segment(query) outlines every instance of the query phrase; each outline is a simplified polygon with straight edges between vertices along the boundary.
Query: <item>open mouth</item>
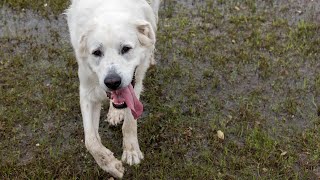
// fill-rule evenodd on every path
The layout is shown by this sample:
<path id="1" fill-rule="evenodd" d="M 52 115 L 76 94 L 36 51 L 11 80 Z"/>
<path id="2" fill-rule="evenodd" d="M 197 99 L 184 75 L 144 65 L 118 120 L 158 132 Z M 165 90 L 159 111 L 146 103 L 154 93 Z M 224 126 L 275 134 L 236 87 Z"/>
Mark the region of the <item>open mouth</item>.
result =
<path id="1" fill-rule="evenodd" d="M 124 87 L 126 88 L 122 88 L 118 90 L 116 90 L 111 92 L 111 99 L 113 107 L 115 107 L 117 109 L 122 109 L 127 107 L 126 101 L 129 101 L 128 97 L 130 97 L 131 96 L 130 89 L 128 93 L 128 91 L 129 87 Z"/>
<path id="2" fill-rule="evenodd" d="M 143 111 L 143 106 L 142 104 L 136 96 L 134 91 L 135 79 L 135 72 L 132 79 L 132 81 L 128 86 L 109 92 L 107 92 L 107 94 L 111 101 L 113 106 L 118 109 L 122 109 L 127 107 L 130 109 L 133 116 L 136 119 L 141 116 L 141 115 Z"/>
<path id="3" fill-rule="evenodd" d="M 128 107 L 126 103 L 126 97 L 130 97 L 131 96 L 130 87 L 131 86 L 133 90 L 133 87 L 131 83 L 129 86 L 122 88 L 118 90 L 115 90 L 110 92 L 106 92 L 108 97 L 112 102 L 113 107 L 117 109 L 123 109 L 127 107 Z M 127 101 L 131 99 L 127 99 L 128 100 Z M 129 89 L 129 93 L 128 91 Z"/>
<path id="4" fill-rule="evenodd" d="M 142 104 L 136 96 L 133 88 L 132 84 L 129 84 L 129 86 L 113 91 L 111 91 L 111 98 L 112 104 L 114 107 L 118 109 L 122 109 L 127 107 L 130 109 L 133 116 L 136 119 L 141 116 L 141 115 L 143 111 L 143 106 Z"/>
<path id="5" fill-rule="evenodd" d="M 115 107 L 117 109 L 123 109 L 127 107 L 126 103 L 124 102 L 120 103 L 116 103 L 112 102 L 113 107 Z"/>

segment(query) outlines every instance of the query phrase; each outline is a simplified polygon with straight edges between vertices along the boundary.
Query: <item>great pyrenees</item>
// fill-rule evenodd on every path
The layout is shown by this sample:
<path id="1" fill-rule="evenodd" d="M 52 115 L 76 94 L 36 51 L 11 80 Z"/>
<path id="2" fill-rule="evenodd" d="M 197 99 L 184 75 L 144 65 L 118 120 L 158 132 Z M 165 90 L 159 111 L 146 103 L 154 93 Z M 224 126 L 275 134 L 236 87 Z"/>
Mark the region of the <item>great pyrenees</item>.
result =
<path id="1" fill-rule="evenodd" d="M 136 119 L 142 114 L 143 106 L 139 100 L 140 94 L 143 88 L 142 82 L 149 66 L 154 63 L 153 55 L 155 47 L 156 38 L 155 34 L 157 27 L 158 11 L 160 0 L 72 0 L 70 7 L 66 12 L 71 41 L 76 57 L 78 65 L 78 74 L 80 82 L 80 104 L 83 121 L 86 147 L 101 168 L 119 179 L 123 177 L 124 169 L 121 161 L 115 158 L 112 152 L 103 145 L 98 132 L 101 106 L 102 101 L 110 99 L 109 111 L 107 117 L 107 121 L 114 126 L 123 120 L 122 130 L 123 136 L 123 148 L 122 161 L 130 165 L 137 164 L 143 159 L 143 154 L 139 147 L 137 132 L 137 123 Z"/>

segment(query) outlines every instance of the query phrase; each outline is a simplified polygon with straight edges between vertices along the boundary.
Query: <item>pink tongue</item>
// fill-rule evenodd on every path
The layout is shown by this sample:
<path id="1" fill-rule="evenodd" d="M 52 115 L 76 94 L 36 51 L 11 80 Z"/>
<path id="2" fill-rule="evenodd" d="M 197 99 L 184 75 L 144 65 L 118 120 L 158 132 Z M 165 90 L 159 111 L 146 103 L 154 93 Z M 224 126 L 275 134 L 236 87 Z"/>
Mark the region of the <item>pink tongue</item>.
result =
<path id="1" fill-rule="evenodd" d="M 142 103 L 138 100 L 133 89 L 132 85 L 130 83 L 130 85 L 124 88 L 114 91 L 111 92 L 111 97 L 113 101 L 115 104 L 119 104 L 125 102 L 127 106 L 128 107 L 130 108 L 134 118 L 136 119 L 141 116 L 141 115 L 143 111 L 143 107 Z"/>

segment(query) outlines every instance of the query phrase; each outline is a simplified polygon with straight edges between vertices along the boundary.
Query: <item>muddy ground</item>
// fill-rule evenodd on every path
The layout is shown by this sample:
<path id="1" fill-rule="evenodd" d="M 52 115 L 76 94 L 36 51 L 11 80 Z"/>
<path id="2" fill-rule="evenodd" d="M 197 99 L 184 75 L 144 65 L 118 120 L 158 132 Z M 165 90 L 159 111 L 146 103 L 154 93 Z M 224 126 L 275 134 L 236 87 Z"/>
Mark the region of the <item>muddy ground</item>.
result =
<path id="1" fill-rule="evenodd" d="M 139 137 L 141 148 L 145 155 L 145 159 L 140 166 L 127 166 L 124 179 L 320 179 L 320 63 L 319 59 L 320 41 L 320 0 L 203 0 L 173 1 L 165 0 L 161 6 L 156 57 L 157 65 L 149 70 L 145 82 L 145 91 L 141 98 L 146 109 L 139 123 Z M 63 11 L 69 5 L 65 0 L 47 1 L 4 0 L 0 4 L 0 179 L 105 179 L 111 176 L 99 168 L 90 154 L 86 151 L 83 140 L 83 129 L 79 105 L 77 67 L 70 43 Z M 116 157 L 120 158 L 122 153 L 121 127 L 112 127 L 103 121 L 107 115 L 107 104 L 102 111 L 100 130 L 103 143 L 114 152 Z M 221 141 L 216 134 L 219 129 L 224 133 L 225 139 Z"/>

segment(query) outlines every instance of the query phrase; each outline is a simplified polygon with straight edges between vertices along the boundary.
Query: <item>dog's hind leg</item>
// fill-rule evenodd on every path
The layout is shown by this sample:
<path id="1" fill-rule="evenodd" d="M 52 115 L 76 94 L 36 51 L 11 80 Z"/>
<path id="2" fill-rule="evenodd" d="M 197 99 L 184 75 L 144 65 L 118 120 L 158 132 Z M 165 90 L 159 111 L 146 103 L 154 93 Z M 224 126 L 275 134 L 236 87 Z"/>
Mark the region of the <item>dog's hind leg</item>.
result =
<path id="1" fill-rule="evenodd" d="M 134 119 L 130 109 L 128 108 L 126 109 L 125 110 L 125 116 L 122 128 L 123 138 L 123 150 L 122 161 L 125 162 L 130 165 L 137 164 L 139 164 L 142 159 L 144 158 L 142 152 L 140 151 L 137 134 L 137 120 Z"/>
<path id="2" fill-rule="evenodd" d="M 114 157 L 112 152 L 101 144 L 100 138 L 97 133 L 98 129 L 99 119 L 99 115 L 101 104 L 90 100 L 80 93 L 80 102 L 83 119 L 84 130 L 85 134 L 85 144 L 88 150 L 92 155 L 96 161 L 99 166 L 106 171 L 116 177 L 121 178 L 123 177 L 124 169 L 122 165 L 121 161 L 120 161 Z"/>

